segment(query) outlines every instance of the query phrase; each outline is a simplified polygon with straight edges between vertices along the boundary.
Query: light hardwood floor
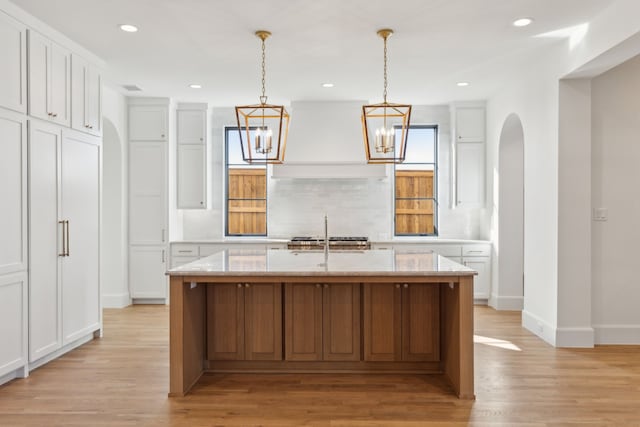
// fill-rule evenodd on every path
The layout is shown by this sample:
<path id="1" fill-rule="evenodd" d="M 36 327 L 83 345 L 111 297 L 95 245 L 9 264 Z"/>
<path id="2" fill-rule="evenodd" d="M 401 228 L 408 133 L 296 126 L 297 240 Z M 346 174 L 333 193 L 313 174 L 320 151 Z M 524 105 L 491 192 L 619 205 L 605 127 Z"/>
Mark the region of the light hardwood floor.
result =
<path id="1" fill-rule="evenodd" d="M 485 307 L 476 307 L 475 331 L 477 340 L 475 347 L 476 401 L 457 400 L 439 377 L 400 375 L 259 375 L 241 374 L 208 376 L 185 398 L 168 398 L 168 308 L 163 306 L 137 306 L 119 310 L 104 310 L 104 336 L 33 372 L 29 378 L 0 386 L 0 426 L 278 426 L 488 426 L 640 426 L 640 347 L 609 346 L 592 349 L 554 349 L 520 327 L 520 313 L 497 312 Z"/>

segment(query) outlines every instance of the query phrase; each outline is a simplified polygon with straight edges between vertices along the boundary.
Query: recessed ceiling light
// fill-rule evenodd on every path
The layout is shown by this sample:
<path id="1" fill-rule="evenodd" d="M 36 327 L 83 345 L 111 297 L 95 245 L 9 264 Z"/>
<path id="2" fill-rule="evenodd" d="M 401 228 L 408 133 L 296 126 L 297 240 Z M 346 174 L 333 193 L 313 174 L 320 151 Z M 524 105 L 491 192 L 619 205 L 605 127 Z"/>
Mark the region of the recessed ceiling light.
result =
<path id="1" fill-rule="evenodd" d="M 130 24 L 123 24 L 119 26 L 122 31 L 133 33 L 138 31 L 138 27 L 135 26 Z"/>
<path id="2" fill-rule="evenodd" d="M 326 88 L 330 88 L 334 87 L 334 84 L 332 83 L 324 83 L 323 82 L 322 87 Z"/>
<path id="3" fill-rule="evenodd" d="M 190 84 L 189 87 L 193 89 L 200 89 L 203 87 L 199 84 Z"/>
<path id="4" fill-rule="evenodd" d="M 461 87 L 465 87 L 470 85 L 469 84 L 468 82 L 459 82 L 458 81 L 457 86 Z"/>
<path id="5" fill-rule="evenodd" d="M 519 27 L 523 27 L 527 26 L 533 22 L 533 19 L 529 18 L 522 18 L 515 20 L 513 23 L 514 26 Z"/>

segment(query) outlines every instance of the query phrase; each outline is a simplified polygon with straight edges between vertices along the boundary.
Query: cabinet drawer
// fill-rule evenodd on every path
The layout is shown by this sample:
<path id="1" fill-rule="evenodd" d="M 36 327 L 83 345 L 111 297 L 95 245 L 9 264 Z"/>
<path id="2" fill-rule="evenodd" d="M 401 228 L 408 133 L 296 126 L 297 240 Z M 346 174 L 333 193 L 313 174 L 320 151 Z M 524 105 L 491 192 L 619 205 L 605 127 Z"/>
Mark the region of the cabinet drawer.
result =
<path id="1" fill-rule="evenodd" d="M 459 245 L 434 245 L 428 248 L 442 256 L 449 258 L 452 257 L 460 257 L 462 253 L 462 247 Z"/>
<path id="2" fill-rule="evenodd" d="M 470 245 L 464 245 L 463 250 L 463 256 L 467 257 L 468 256 L 491 256 L 491 246 L 488 244 L 472 244 Z"/>
<path id="3" fill-rule="evenodd" d="M 173 244 L 171 247 L 171 256 L 193 256 L 195 257 L 199 256 L 199 249 L 198 245 L 188 244 Z"/>
<path id="4" fill-rule="evenodd" d="M 195 261 L 200 258 L 193 256 L 172 256 L 171 260 L 171 264 L 170 268 L 175 268 L 182 265 Z"/>

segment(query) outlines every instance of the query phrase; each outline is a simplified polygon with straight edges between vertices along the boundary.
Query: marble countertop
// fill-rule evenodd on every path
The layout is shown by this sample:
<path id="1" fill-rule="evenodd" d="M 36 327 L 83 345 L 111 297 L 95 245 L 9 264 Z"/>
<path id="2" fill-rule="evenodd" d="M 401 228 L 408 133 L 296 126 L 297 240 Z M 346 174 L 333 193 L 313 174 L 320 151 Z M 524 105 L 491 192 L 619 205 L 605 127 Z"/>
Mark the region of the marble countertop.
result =
<path id="1" fill-rule="evenodd" d="M 397 250 L 330 251 L 326 260 L 324 251 L 306 250 L 272 250 L 228 249 L 170 270 L 166 273 L 172 276 L 223 276 L 227 275 L 262 276 L 298 276 L 302 275 L 321 276 L 466 276 L 478 274 L 473 270 L 427 250 Z"/>
<path id="2" fill-rule="evenodd" d="M 476 243 L 490 243 L 490 241 L 484 240 L 461 239 L 415 236 L 417 237 L 401 237 L 389 239 L 371 239 L 369 243 L 376 244 L 382 243 L 385 244 L 461 244 L 467 243 L 471 244 Z M 170 241 L 173 244 L 227 244 L 244 243 L 248 244 L 288 243 L 291 239 L 279 238 L 262 238 L 250 237 L 252 238 L 240 237 L 237 238 L 232 237 L 221 239 L 205 239 L 199 240 L 195 239 L 175 240 Z M 313 237 L 322 238 L 319 235 Z"/>

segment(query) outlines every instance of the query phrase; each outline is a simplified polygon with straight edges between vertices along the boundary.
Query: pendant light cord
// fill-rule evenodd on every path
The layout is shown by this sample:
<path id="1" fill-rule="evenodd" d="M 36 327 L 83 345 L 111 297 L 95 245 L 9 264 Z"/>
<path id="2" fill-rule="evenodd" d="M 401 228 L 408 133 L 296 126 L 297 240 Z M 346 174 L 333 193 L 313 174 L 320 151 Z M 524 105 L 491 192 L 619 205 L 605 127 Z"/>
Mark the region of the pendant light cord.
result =
<path id="1" fill-rule="evenodd" d="M 262 95 L 260 98 L 260 100 L 262 104 L 266 104 L 267 98 L 265 94 L 265 90 L 266 70 L 266 64 L 265 66 L 266 60 L 266 55 L 265 50 L 266 52 L 265 43 L 265 38 L 262 38 L 262 60 L 261 64 L 262 72 L 262 78 L 261 82 L 262 86 Z"/>
<path id="2" fill-rule="evenodd" d="M 384 84 L 383 97 L 384 103 L 387 103 L 387 88 L 388 84 L 387 69 L 387 38 L 386 36 L 382 39 L 384 39 Z"/>

